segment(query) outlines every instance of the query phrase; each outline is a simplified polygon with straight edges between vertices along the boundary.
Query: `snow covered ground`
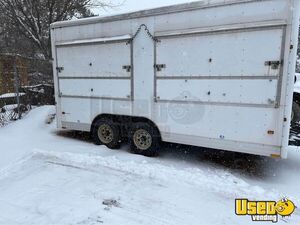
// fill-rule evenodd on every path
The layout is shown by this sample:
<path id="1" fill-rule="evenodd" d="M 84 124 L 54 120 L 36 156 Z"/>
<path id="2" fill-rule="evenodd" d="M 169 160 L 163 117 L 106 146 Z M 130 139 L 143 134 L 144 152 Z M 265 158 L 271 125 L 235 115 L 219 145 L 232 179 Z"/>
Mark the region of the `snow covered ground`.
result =
<path id="1" fill-rule="evenodd" d="M 0 95 L 0 99 L 7 98 L 13 98 L 17 97 L 18 94 L 16 93 L 8 93 Z M 26 94 L 24 93 L 19 93 L 19 96 L 23 96 Z"/>
<path id="2" fill-rule="evenodd" d="M 251 200 L 279 200 L 283 197 L 289 197 L 300 207 L 300 152 L 291 152 L 288 160 L 275 160 L 267 158 L 240 155 L 236 156 L 232 153 L 223 153 L 182 146 L 168 145 L 162 149 L 160 157 L 156 158 L 148 158 L 128 153 L 126 145 L 120 151 L 113 151 L 106 148 L 93 145 L 88 135 L 56 130 L 55 124 L 49 125 L 45 123 L 48 114 L 53 113 L 54 107 L 41 107 L 33 110 L 22 120 L 11 124 L 0 129 L 1 156 L 0 161 L 0 224 L 7 225 L 23 224 L 54 225 L 80 225 L 89 224 L 129 225 L 142 224 L 156 225 L 199 224 L 253 224 L 250 217 L 239 217 L 235 215 L 235 198 L 247 198 Z M 300 224 L 300 212 L 298 208 L 292 217 L 279 222 L 279 224 Z"/>

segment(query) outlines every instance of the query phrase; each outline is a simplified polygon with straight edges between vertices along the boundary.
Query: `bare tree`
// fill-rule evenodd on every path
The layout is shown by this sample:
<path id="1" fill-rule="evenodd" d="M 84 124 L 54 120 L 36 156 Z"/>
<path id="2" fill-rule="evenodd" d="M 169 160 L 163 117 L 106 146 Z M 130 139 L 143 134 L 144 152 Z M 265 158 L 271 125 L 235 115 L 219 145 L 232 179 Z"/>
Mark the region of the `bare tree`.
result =
<path id="1" fill-rule="evenodd" d="M 0 29 L 0 33 L 10 32 L 16 34 L 20 34 L 27 38 L 32 44 L 38 48 L 40 52 L 44 55 L 46 59 L 51 58 L 50 43 L 50 24 L 57 21 L 68 20 L 68 19 L 94 16 L 90 9 L 94 7 L 108 8 L 116 6 L 109 2 L 104 2 L 101 0 L 0 0 L 0 19 L 2 22 Z"/>

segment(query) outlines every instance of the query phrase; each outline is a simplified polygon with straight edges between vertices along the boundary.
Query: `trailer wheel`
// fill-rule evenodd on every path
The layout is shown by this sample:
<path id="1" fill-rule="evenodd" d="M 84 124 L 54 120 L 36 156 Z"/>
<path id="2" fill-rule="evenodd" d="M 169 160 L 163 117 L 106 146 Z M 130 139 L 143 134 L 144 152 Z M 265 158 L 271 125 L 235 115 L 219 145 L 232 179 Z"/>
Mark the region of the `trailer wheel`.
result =
<path id="1" fill-rule="evenodd" d="M 118 149 L 120 146 L 120 138 L 121 140 L 120 129 L 118 125 L 117 125 L 112 121 L 108 119 L 99 119 L 94 125 L 94 127 L 92 133 L 93 138 L 96 145 L 106 145 L 108 148 L 113 149 Z"/>
<path id="2" fill-rule="evenodd" d="M 153 127 L 147 123 L 138 123 L 134 124 L 130 132 L 130 146 L 131 150 L 133 153 L 142 155 L 150 157 L 157 156 L 160 144 L 160 135 L 157 129 Z"/>

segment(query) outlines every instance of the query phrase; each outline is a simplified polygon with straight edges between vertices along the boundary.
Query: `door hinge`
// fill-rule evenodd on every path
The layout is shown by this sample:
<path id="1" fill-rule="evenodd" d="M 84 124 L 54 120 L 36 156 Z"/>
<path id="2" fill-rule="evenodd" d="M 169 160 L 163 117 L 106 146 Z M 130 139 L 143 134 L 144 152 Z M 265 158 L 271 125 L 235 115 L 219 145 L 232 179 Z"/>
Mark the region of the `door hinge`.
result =
<path id="1" fill-rule="evenodd" d="M 166 68 L 166 64 L 155 64 L 154 66 L 157 72 L 158 71 L 163 71 L 161 70 Z"/>
<path id="2" fill-rule="evenodd" d="M 283 61 L 266 61 L 265 64 L 265 66 L 269 66 L 273 69 L 275 70 L 279 68 L 279 66 L 283 64 Z"/>
<path id="3" fill-rule="evenodd" d="M 132 66 L 130 65 L 125 65 L 122 67 L 125 71 L 126 69 L 126 72 L 131 72 Z"/>
<path id="4" fill-rule="evenodd" d="M 64 67 L 56 67 L 57 72 L 60 73 L 64 70 Z"/>

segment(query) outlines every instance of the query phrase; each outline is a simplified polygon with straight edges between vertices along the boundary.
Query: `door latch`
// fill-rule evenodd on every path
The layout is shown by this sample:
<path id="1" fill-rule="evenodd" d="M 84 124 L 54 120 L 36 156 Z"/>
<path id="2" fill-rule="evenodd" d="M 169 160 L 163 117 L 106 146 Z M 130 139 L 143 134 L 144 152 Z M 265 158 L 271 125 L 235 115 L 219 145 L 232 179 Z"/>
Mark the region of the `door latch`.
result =
<path id="1" fill-rule="evenodd" d="M 265 64 L 265 66 L 269 66 L 273 69 L 275 70 L 279 68 L 279 67 L 282 63 L 282 61 L 266 61 Z"/>
<path id="2" fill-rule="evenodd" d="M 154 66 L 157 71 L 163 71 L 161 70 L 166 68 L 166 64 L 155 64 Z"/>
<path id="3" fill-rule="evenodd" d="M 125 71 L 126 69 L 126 72 L 131 72 L 132 66 L 130 65 L 126 65 L 122 67 Z"/>
<path id="4" fill-rule="evenodd" d="M 64 70 L 64 67 L 56 67 L 57 72 L 60 73 Z"/>

